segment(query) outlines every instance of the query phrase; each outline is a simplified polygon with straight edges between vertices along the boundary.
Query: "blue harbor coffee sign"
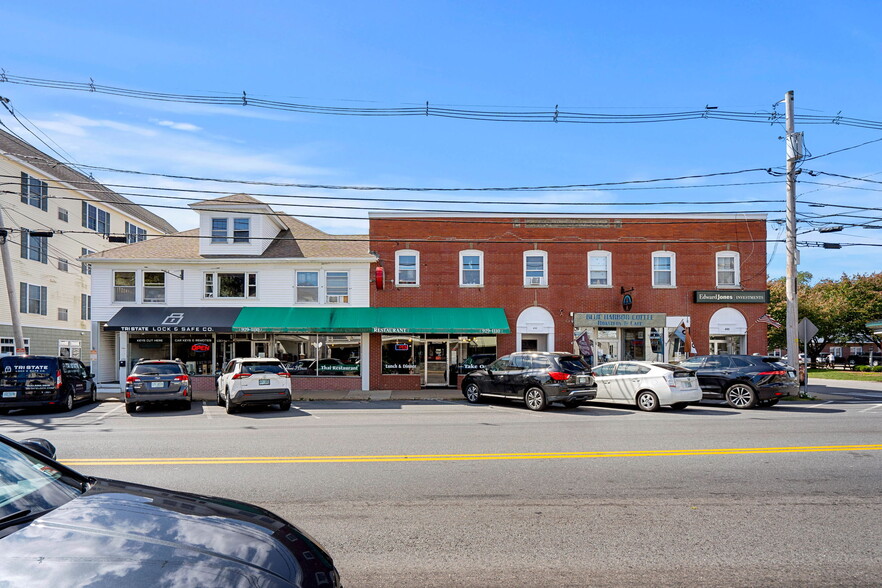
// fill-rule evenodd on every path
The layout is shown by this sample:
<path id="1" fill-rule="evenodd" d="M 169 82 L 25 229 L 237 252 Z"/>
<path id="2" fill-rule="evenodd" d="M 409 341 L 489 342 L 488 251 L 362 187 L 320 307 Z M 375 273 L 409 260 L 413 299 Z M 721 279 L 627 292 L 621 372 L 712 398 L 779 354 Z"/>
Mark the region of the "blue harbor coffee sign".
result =
<path id="1" fill-rule="evenodd" d="M 574 327 L 578 328 L 593 327 L 616 328 L 631 328 L 662 327 L 666 326 L 666 313 L 574 313 L 573 318 Z"/>

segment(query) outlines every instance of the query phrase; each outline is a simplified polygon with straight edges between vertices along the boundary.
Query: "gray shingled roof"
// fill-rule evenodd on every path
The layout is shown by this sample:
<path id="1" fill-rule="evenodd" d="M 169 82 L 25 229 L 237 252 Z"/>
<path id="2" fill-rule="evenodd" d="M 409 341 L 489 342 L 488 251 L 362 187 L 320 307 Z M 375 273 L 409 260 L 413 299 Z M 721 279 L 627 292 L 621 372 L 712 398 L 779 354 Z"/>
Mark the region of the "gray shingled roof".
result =
<path id="1" fill-rule="evenodd" d="M 260 258 L 265 259 L 315 258 L 342 258 L 365 257 L 370 255 L 367 235 L 331 235 L 290 216 L 278 214 L 277 218 L 282 221 L 287 228 L 279 233 Z M 137 243 L 125 245 L 90 255 L 87 259 L 139 260 L 144 259 L 251 259 L 255 256 L 231 255 L 200 255 L 198 228 L 163 237 L 158 237 Z"/>
<path id="2" fill-rule="evenodd" d="M 176 231 L 175 227 L 162 218 L 109 189 L 88 176 L 84 175 L 52 157 L 40 151 L 29 144 L 0 129 L 0 152 L 16 158 L 63 182 L 69 183 L 83 192 L 92 196 L 98 201 L 107 202 L 149 225 L 165 233 L 172 233 Z"/>

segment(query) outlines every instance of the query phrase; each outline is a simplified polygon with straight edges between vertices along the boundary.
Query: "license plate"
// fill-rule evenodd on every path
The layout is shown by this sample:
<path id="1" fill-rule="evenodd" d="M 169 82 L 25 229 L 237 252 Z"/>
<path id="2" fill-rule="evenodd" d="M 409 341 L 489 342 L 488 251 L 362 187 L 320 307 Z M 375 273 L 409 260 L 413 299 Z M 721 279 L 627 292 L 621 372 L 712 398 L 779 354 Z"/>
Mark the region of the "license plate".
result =
<path id="1" fill-rule="evenodd" d="M 587 382 L 587 378 L 583 376 L 579 376 L 578 378 L 577 376 L 577 383 L 582 384 L 588 383 Z"/>
<path id="2" fill-rule="evenodd" d="M 151 382 L 150 385 L 151 388 L 161 388 L 165 387 L 165 383 L 161 381 L 157 381 L 155 382 Z"/>
<path id="3" fill-rule="evenodd" d="M 259 379 L 259 385 L 269 385 L 270 383 L 270 379 Z"/>
<path id="4" fill-rule="evenodd" d="M 4 391 L 2 395 L 3 398 L 14 398 L 18 395 L 16 391 Z"/>

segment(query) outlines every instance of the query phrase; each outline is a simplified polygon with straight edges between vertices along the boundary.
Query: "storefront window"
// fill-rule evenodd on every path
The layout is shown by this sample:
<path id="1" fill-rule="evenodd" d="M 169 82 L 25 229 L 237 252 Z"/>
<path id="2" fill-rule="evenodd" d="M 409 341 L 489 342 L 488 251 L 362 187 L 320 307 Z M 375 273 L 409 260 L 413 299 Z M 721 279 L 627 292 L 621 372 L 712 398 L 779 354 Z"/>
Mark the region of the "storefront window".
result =
<path id="1" fill-rule="evenodd" d="M 129 358 L 129 362 L 128 366 L 129 370 L 139 361 L 145 359 L 171 359 L 171 336 L 167 334 L 145 334 L 143 335 L 130 335 L 128 340 Z"/>
<path id="2" fill-rule="evenodd" d="M 300 376 L 359 376 L 361 372 L 360 360 L 361 342 L 361 335 L 284 335 L 276 337 L 275 356 L 284 362 L 290 374 Z"/>
<path id="3" fill-rule="evenodd" d="M 173 359 L 177 359 L 183 362 L 187 367 L 188 373 L 198 375 L 210 375 L 213 373 L 212 366 L 212 351 L 214 343 L 211 337 L 186 335 L 173 335 L 172 339 Z"/>
<path id="4" fill-rule="evenodd" d="M 417 359 L 416 353 L 421 344 L 415 342 L 414 337 L 404 337 L 384 336 L 382 339 L 382 374 L 415 374 Z M 420 356 L 422 356 L 422 351 L 420 348 Z"/>

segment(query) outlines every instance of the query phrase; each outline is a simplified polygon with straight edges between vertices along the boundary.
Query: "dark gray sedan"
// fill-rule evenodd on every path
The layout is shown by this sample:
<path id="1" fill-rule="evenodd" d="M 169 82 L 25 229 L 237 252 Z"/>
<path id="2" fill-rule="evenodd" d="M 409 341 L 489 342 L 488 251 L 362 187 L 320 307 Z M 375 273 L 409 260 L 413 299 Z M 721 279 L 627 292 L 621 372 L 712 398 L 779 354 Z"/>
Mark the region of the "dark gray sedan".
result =
<path id="1" fill-rule="evenodd" d="M 330 556 L 312 537 L 269 511 L 242 502 L 84 476 L 46 457 L 55 453 L 52 445 L 40 439 L 18 444 L 0 434 L 0 585 L 12 588 L 29 588 L 41 586 L 82 586 L 117 588 L 121 586 L 340 587 L 339 575 Z"/>

